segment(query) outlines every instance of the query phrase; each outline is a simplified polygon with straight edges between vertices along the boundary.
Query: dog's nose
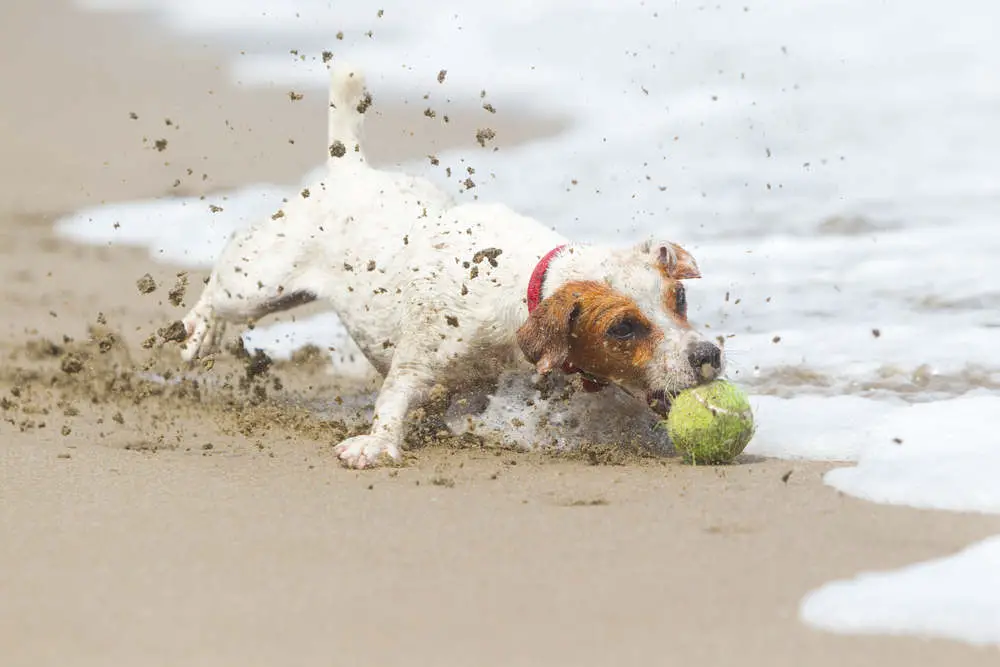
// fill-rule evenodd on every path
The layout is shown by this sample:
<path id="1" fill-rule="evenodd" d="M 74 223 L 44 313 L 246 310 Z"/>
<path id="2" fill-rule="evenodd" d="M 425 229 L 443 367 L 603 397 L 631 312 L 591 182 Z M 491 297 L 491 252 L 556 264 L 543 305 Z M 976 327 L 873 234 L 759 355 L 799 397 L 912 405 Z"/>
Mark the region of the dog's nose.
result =
<path id="1" fill-rule="evenodd" d="M 699 376 L 706 380 L 712 380 L 721 369 L 722 357 L 722 353 L 720 347 L 712 343 L 703 341 L 692 344 L 688 349 L 688 359 L 691 366 Z"/>

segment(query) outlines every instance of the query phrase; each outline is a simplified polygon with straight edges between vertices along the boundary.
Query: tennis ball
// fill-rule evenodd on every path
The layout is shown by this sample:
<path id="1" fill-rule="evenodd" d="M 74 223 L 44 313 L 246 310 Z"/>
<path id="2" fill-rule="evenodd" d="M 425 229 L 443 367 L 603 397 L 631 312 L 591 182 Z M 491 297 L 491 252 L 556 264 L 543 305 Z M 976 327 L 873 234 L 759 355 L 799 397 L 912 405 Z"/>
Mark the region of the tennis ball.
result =
<path id="1" fill-rule="evenodd" d="M 747 394 L 734 384 L 721 380 L 712 382 L 683 391 L 674 398 L 666 422 L 667 431 L 677 451 L 694 464 L 716 464 L 729 462 L 743 451 L 753 436 L 755 429 L 752 411 Z"/>

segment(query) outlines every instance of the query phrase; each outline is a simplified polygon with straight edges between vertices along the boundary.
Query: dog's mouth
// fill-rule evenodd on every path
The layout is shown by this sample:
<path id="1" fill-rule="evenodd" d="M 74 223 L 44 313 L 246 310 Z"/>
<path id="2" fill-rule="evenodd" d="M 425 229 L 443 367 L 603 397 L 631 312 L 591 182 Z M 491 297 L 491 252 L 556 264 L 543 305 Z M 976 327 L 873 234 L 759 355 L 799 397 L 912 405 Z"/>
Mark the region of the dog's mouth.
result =
<path id="1" fill-rule="evenodd" d="M 677 394 L 674 392 L 667 392 L 663 390 L 652 391 L 647 393 L 647 403 L 652 410 L 662 418 L 666 418 L 670 410 L 673 398 Z"/>

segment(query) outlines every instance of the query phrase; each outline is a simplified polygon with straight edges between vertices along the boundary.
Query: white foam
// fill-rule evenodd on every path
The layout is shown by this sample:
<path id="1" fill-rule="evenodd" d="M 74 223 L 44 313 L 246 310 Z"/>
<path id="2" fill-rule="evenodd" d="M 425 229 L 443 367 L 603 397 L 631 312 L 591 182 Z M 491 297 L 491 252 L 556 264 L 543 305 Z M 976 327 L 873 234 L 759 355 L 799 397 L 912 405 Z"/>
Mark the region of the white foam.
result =
<path id="1" fill-rule="evenodd" d="M 973 512 L 1000 513 L 1000 434 L 996 430 L 993 415 L 1000 414 L 1000 395 L 979 391 L 954 399 L 909 404 L 900 400 L 875 400 L 852 396 L 802 396 L 788 399 L 769 396 L 752 397 L 758 431 L 746 451 L 751 454 L 784 458 L 856 461 L 856 466 L 835 469 L 826 474 L 825 481 L 843 492 L 871 501 L 924 508 Z"/>
<path id="2" fill-rule="evenodd" d="M 234 231 L 244 228 L 281 207 L 281 202 L 288 192 L 273 186 L 252 186 L 233 193 L 222 193 L 203 199 L 199 197 L 165 198 L 107 204 L 81 210 L 56 221 L 56 231 L 66 237 L 84 243 L 100 245 L 127 245 L 147 248 L 152 259 L 192 268 L 206 268 L 211 266 Z M 222 208 L 214 213 L 210 206 Z"/>
<path id="3" fill-rule="evenodd" d="M 889 406 L 870 400 L 871 406 L 849 406 L 844 401 L 864 401 L 857 398 L 770 399 L 782 406 L 784 418 L 769 421 L 762 439 L 752 445 L 774 454 L 806 453 L 810 459 L 825 451 L 835 439 L 859 461 L 856 466 L 830 470 L 824 481 L 843 492 L 871 501 L 931 509 L 1000 513 L 1000 438 L 995 429 L 995 415 L 1000 414 L 1000 396 L 980 392 L 951 400 Z M 836 632 L 870 634 L 913 634 L 951 638 L 976 643 L 1000 644 L 1000 536 L 952 556 L 885 573 L 859 575 L 853 579 L 827 584 L 804 598 L 800 616 L 809 624 Z M 839 429 L 829 429 L 829 422 L 846 419 Z M 824 433 L 808 436 L 817 425 Z"/>
<path id="4" fill-rule="evenodd" d="M 747 454 L 780 458 L 840 461 L 856 461 L 870 439 L 870 434 L 886 413 L 898 408 L 895 402 L 871 400 L 855 396 L 802 396 L 788 399 L 769 396 L 753 396 L 751 401 L 758 430 L 746 450 Z"/>
<path id="5" fill-rule="evenodd" d="M 838 633 L 914 635 L 954 639 L 980 645 L 1000 643 L 1000 535 L 976 544 L 955 555 L 905 567 L 891 572 L 865 573 L 848 580 L 832 582 L 809 594 L 802 602 L 800 613 L 805 621 L 819 628 Z"/>
<path id="6" fill-rule="evenodd" d="M 899 406 L 886 412 L 867 432 L 868 443 L 861 451 L 857 467 L 832 470 L 825 478 L 828 483 L 846 493 L 876 502 L 946 510 L 1000 513 L 1000 434 L 996 429 L 996 416 L 1000 414 L 1000 395 L 976 393 L 958 399 Z"/>

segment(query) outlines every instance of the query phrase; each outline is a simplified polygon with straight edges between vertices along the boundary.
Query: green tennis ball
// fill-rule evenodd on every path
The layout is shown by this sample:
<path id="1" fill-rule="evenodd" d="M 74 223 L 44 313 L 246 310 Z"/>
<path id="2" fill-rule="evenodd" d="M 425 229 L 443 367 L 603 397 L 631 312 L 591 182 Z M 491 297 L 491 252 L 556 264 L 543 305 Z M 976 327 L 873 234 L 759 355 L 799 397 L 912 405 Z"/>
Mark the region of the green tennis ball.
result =
<path id="1" fill-rule="evenodd" d="M 755 429 L 752 411 L 747 394 L 734 384 L 721 380 L 712 382 L 683 391 L 674 398 L 666 422 L 667 431 L 677 451 L 693 464 L 717 464 L 729 462 L 743 451 L 753 436 Z"/>

